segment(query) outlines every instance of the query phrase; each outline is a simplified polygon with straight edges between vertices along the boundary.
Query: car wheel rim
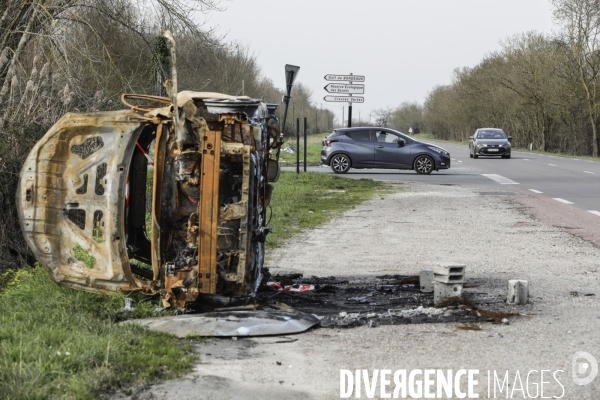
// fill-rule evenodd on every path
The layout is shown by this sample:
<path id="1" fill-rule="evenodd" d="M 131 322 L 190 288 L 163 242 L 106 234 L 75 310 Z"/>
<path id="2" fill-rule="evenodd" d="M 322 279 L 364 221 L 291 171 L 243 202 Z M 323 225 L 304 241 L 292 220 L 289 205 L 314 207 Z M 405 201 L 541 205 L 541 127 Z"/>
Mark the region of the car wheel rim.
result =
<path id="1" fill-rule="evenodd" d="M 342 157 L 335 157 L 333 160 L 333 169 L 336 171 L 343 172 L 347 170 L 348 166 L 348 161 L 346 157 L 340 156 Z"/>
<path id="2" fill-rule="evenodd" d="M 422 173 L 426 173 L 430 172 L 432 168 L 432 164 L 431 160 L 427 157 L 422 157 L 417 160 L 417 171 Z"/>

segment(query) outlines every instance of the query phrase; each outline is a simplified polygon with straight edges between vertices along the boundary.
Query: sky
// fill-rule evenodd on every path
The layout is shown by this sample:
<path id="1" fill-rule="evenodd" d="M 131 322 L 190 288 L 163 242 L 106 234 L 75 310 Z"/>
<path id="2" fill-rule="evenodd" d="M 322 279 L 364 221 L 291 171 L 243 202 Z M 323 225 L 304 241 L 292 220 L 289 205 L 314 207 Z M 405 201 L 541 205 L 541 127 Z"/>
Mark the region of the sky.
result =
<path id="1" fill-rule="evenodd" d="M 209 13 L 204 26 L 215 28 L 230 41 L 237 41 L 246 46 L 255 54 L 263 75 L 271 79 L 277 87 L 285 88 L 284 65 L 289 64 L 301 66 L 297 80 L 313 91 L 312 99 L 318 106 L 332 110 L 339 120 L 344 104 L 323 101 L 326 74 L 352 74 L 365 76 L 364 103 L 353 105 L 353 117 L 367 119 L 372 110 L 388 107 L 394 108 L 404 102 L 423 102 L 434 87 L 451 83 L 454 68 L 476 66 L 486 55 L 501 49 L 501 41 L 511 36 L 529 31 L 548 33 L 558 29 L 552 19 L 552 6 L 549 0 L 268 0 L 220 0 L 226 11 Z"/>

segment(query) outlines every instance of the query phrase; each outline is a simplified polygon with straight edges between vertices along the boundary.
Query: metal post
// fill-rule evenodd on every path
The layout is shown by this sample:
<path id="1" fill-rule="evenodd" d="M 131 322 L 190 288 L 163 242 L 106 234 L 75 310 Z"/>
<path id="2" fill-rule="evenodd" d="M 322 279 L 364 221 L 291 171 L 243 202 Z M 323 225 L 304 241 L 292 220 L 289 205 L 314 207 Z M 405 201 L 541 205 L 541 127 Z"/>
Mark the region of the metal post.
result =
<path id="1" fill-rule="evenodd" d="M 307 170 L 307 130 L 308 128 L 307 123 L 307 119 L 308 118 L 304 117 L 304 172 L 308 171 Z"/>
<path id="2" fill-rule="evenodd" d="M 349 107 L 348 118 L 348 127 L 349 129 L 352 125 L 352 103 L 349 103 L 348 109 Z"/>
<path id="3" fill-rule="evenodd" d="M 283 139 L 288 109 L 291 98 L 290 96 L 293 84 L 297 76 L 300 67 L 286 64 L 285 68 L 286 86 L 286 95 L 284 95 L 282 100 L 285 105 L 284 115 L 283 116 L 280 136 L 281 140 Z M 279 155 L 279 153 L 276 154 Z"/>
<path id="4" fill-rule="evenodd" d="M 296 118 L 296 150 L 297 160 L 296 171 L 298 175 L 300 171 L 300 169 L 299 171 L 300 161 L 300 118 Z"/>

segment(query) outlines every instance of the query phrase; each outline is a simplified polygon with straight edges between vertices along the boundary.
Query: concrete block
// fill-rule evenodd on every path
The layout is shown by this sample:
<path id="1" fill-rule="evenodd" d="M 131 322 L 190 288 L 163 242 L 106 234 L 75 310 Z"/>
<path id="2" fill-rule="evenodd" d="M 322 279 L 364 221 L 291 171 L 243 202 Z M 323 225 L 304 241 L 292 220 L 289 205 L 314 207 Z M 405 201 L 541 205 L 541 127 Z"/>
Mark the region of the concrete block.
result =
<path id="1" fill-rule="evenodd" d="M 433 283 L 434 275 L 433 271 L 424 270 L 422 271 L 421 271 L 419 276 L 420 288 L 421 292 L 424 292 L 429 293 L 434 291 Z"/>
<path id="2" fill-rule="evenodd" d="M 465 273 L 466 265 L 462 264 L 454 263 L 440 263 L 434 267 L 434 282 L 447 283 L 445 284 L 463 283 Z"/>
<path id="3" fill-rule="evenodd" d="M 462 283 L 445 283 L 434 281 L 434 303 L 437 304 L 451 297 L 460 297 L 462 294 L 462 287 L 463 289 Z"/>
<path id="4" fill-rule="evenodd" d="M 529 296 L 529 292 L 528 281 L 522 280 L 509 280 L 508 285 L 507 304 L 520 305 L 524 305 L 528 303 Z"/>

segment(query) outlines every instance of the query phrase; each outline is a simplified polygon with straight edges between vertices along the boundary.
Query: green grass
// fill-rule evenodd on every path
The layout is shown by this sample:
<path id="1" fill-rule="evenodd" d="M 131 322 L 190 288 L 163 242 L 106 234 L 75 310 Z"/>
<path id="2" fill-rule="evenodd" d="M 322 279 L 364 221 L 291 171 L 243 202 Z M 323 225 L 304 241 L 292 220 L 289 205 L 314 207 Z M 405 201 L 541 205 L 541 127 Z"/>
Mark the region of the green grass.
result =
<path id="1" fill-rule="evenodd" d="M 320 163 L 320 155 L 322 147 L 322 140 L 331 133 L 326 133 L 307 135 L 307 162 Z M 287 163 L 296 163 L 297 154 L 284 152 L 280 152 L 280 161 Z M 296 137 L 291 138 L 286 138 L 282 148 L 290 147 L 296 152 Z M 300 141 L 300 162 L 303 163 L 304 151 L 304 140 L 302 135 Z"/>
<path id="2" fill-rule="evenodd" d="M 91 254 L 84 249 L 78 244 L 76 244 L 73 249 L 75 258 L 79 261 L 83 261 L 87 268 L 92 269 L 95 265 L 97 261 Z"/>
<path id="3" fill-rule="evenodd" d="M 268 226 L 274 230 L 267 238 L 267 248 L 279 247 L 294 234 L 301 232 L 305 229 L 323 224 L 333 217 L 371 198 L 376 194 L 382 195 L 397 190 L 399 185 L 387 184 L 366 179 L 352 179 L 311 172 L 302 173 L 297 176 L 295 172 L 287 171 L 282 171 L 279 181 L 274 183 L 275 187 L 271 203 L 272 209 L 272 217 Z M 269 220 L 269 212 L 267 212 L 267 220 Z"/>
<path id="4" fill-rule="evenodd" d="M 166 334 L 151 332 L 134 325 L 117 325 L 116 320 L 152 316 L 150 310 L 157 305 L 140 295 L 134 298 L 134 312 L 118 312 L 124 305 L 124 298 L 120 295 L 98 295 L 57 286 L 41 266 L 10 273 L 0 279 L 0 285 L 4 286 L 0 294 L 0 399 L 44 399 L 48 398 L 85 399 L 97 398 L 98 393 L 111 388 L 126 387 L 137 382 L 145 382 L 174 377 L 191 370 L 196 357 L 191 354 L 192 346 L 186 342 L 179 342 Z"/>

